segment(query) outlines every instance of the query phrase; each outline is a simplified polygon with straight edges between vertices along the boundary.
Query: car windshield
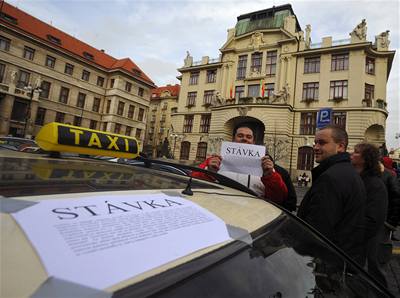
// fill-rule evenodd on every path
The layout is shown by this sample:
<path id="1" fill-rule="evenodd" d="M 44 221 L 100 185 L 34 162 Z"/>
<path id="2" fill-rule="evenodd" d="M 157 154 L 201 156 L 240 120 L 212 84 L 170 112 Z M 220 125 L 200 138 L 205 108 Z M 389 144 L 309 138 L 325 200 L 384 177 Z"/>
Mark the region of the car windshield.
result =
<path id="1" fill-rule="evenodd" d="M 56 194 L 86 192 L 106 191 L 113 190 L 147 190 L 170 189 L 184 189 L 188 183 L 188 178 L 183 176 L 173 175 L 169 173 L 154 170 L 141 167 L 134 167 L 127 165 L 122 165 L 105 161 L 95 161 L 88 159 L 72 158 L 68 159 L 34 158 L 22 158 L 0 157 L 0 171 L 2 175 L 0 182 L 0 195 L 7 197 L 34 195 Z M 217 185 L 207 184 L 200 181 L 194 181 L 190 184 L 192 188 L 220 188 Z M 28 157 L 32 154 L 26 154 Z"/>
<path id="2" fill-rule="evenodd" d="M 238 241 L 223 248 L 218 252 L 195 260 L 168 274 L 162 274 L 135 286 L 130 292 L 131 296 L 153 294 L 153 297 L 286 297 L 382 297 L 391 296 L 383 289 L 378 289 L 368 275 L 361 270 L 340 252 L 327 243 L 293 217 L 283 213 L 279 218 L 252 235 L 254 240 L 251 246 Z M 122 293 L 117 292 L 115 297 Z"/>

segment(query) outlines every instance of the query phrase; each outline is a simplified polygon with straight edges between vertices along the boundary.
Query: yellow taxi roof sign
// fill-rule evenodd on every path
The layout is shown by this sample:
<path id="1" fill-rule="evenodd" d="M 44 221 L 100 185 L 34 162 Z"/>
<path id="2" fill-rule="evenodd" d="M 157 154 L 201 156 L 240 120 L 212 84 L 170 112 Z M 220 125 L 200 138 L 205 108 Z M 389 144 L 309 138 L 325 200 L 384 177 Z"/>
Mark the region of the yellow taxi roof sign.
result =
<path id="1" fill-rule="evenodd" d="M 83 154 L 109 156 L 127 158 L 134 158 L 138 156 L 139 152 L 139 148 L 137 140 L 132 137 L 94 130 L 76 126 L 54 122 L 43 125 L 35 139 L 40 148 L 47 151 L 64 152 L 70 152 Z"/>

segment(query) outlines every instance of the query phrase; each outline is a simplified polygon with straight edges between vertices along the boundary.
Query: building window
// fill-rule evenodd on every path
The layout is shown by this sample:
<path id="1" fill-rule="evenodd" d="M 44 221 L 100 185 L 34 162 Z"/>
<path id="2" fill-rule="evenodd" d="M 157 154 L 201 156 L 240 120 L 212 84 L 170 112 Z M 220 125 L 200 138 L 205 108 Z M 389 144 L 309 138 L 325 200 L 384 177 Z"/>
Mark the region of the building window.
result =
<path id="1" fill-rule="evenodd" d="M 121 116 L 123 115 L 124 108 L 125 104 L 124 102 L 119 101 L 117 110 L 117 114 Z"/>
<path id="2" fill-rule="evenodd" d="M 138 90 L 138 96 L 143 97 L 144 93 L 144 89 L 141 87 L 139 87 Z"/>
<path id="3" fill-rule="evenodd" d="M 74 65 L 67 63 L 65 65 L 64 73 L 71 75 L 73 74 L 74 69 Z"/>
<path id="4" fill-rule="evenodd" d="M 76 126 L 81 126 L 82 118 L 83 117 L 75 116 L 74 117 L 73 125 Z"/>
<path id="5" fill-rule="evenodd" d="M 106 111 L 106 113 L 110 113 L 111 101 L 112 100 L 107 100 Z"/>
<path id="6" fill-rule="evenodd" d="M 144 117 L 144 109 L 143 108 L 139 108 L 138 119 L 138 121 L 143 121 Z"/>
<path id="7" fill-rule="evenodd" d="M 365 92 L 364 99 L 369 100 L 373 100 L 374 98 L 374 85 L 366 84 L 365 85 Z"/>
<path id="8" fill-rule="evenodd" d="M 319 84 L 318 82 L 315 82 L 311 83 L 303 83 L 303 90 L 302 99 L 306 101 L 311 100 L 317 100 L 319 97 Z"/>
<path id="9" fill-rule="evenodd" d="M 115 79 L 111 79 L 110 82 L 110 88 L 113 88 L 114 87 Z"/>
<path id="10" fill-rule="evenodd" d="M 349 54 L 347 53 L 343 53 L 345 54 L 333 54 L 331 59 L 331 70 L 334 71 L 344 70 L 348 70 L 349 64 Z"/>
<path id="11" fill-rule="evenodd" d="M 251 55 L 251 71 L 253 72 L 257 72 L 261 73 L 262 61 L 262 53 L 260 52 L 256 52 Z"/>
<path id="12" fill-rule="evenodd" d="M 343 99 L 347 98 L 348 90 L 348 81 L 346 80 L 342 80 L 344 81 L 331 81 L 330 84 L 330 99 Z"/>
<path id="13" fill-rule="evenodd" d="M 239 99 L 245 96 L 245 87 L 243 86 L 236 86 L 235 89 L 235 98 L 238 99 Z"/>
<path id="14" fill-rule="evenodd" d="M 94 98 L 92 109 L 92 111 L 97 112 L 99 112 L 100 104 L 101 99 L 99 98 Z"/>
<path id="15" fill-rule="evenodd" d="M 332 115 L 332 122 L 333 124 L 342 128 L 345 130 L 346 128 L 346 112 L 333 112 Z"/>
<path id="16" fill-rule="evenodd" d="M 97 128 L 97 121 L 95 120 L 90 120 L 90 123 L 89 128 L 92 129 L 96 130 Z"/>
<path id="17" fill-rule="evenodd" d="M 260 95 L 260 85 L 258 84 L 254 85 L 249 85 L 248 88 L 248 97 L 259 97 Z"/>
<path id="18" fill-rule="evenodd" d="M 83 70 L 82 73 L 82 80 L 89 81 L 90 73 L 89 71 L 85 70 Z"/>
<path id="19" fill-rule="evenodd" d="M 237 76 L 235 77 L 239 80 L 240 79 L 244 79 L 246 74 L 247 62 L 247 55 L 242 55 L 240 56 L 239 56 L 237 72 Z"/>
<path id="20" fill-rule="evenodd" d="M 208 115 L 203 115 L 201 116 L 200 127 L 200 132 L 203 133 L 207 133 L 209 132 L 211 116 L 210 114 L 206 114 Z"/>
<path id="21" fill-rule="evenodd" d="M 16 86 L 19 88 L 24 88 L 22 87 L 28 86 L 30 78 L 30 73 L 20 70 L 19 71 L 19 76 L 18 81 Z"/>
<path id="22" fill-rule="evenodd" d="M 163 110 L 167 110 L 168 108 L 168 102 L 164 102 L 162 109 Z"/>
<path id="23" fill-rule="evenodd" d="M 41 107 L 39 107 L 37 111 L 35 122 L 35 125 L 40 125 L 41 127 L 44 123 L 45 116 L 46 112 L 46 109 Z"/>
<path id="24" fill-rule="evenodd" d="M 186 141 L 184 141 L 181 143 L 180 158 L 182 160 L 187 160 L 189 159 L 190 147 L 190 142 Z"/>
<path id="25" fill-rule="evenodd" d="M 317 116 L 316 112 L 304 112 L 306 113 L 301 113 L 300 133 L 300 134 L 305 135 L 314 135 L 316 130 L 316 116 Z"/>
<path id="26" fill-rule="evenodd" d="M 207 143 L 205 142 L 199 142 L 198 144 L 196 156 L 196 160 L 200 160 L 201 161 L 206 159 L 207 147 Z"/>
<path id="27" fill-rule="evenodd" d="M 277 51 L 269 51 L 271 52 L 267 52 L 266 65 L 266 76 L 275 76 L 276 72 L 277 53 Z"/>
<path id="28" fill-rule="evenodd" d="M 305 58 L 304 63 L 304 73 L 319 73 L 320 71 L 320 57 L 311 57 L 309 58 Z"/>
<path id="29" fill-rule="evenodd" d="M 114 133 L 119 134 L 121 129 L 121 124 L 117 123 L 115 124 Z"/>
<path id="30" fill-rule="evenodd" d="M 56 113 L 55 122 L 63 123 L 65 118 L 65 113 L 59 112 Z"/>
<path id="31" fill-rule="evenodd" d="M 67 104 L 69 95 L 69 88 L 63 87 L 61 87 L 60 92 L 59 98 L 59 102 L 66 104 Z"/>
<path id="32" fill-rule="evenodd" d="M 104 77 L 98 76 L 97 79 L 97 86 L 103 87 L 104 83 Z"/>
<path id="33" fill-rule="evenodd" d="M 47 67 L 54 68 L 55 66 L 56 58 L 48 55 L 46 56 L 46 60 L 45 64 Z"/>
<path id="34" fill-rule="evenodd" d="M 2 83 L 4 79 L 5 69 L 6 68 L 5 64 L 0 64 L 0 83 Z"/>
<path id="35" fill-rule="evenodd" d="M 270 98 L 272 98 L 274 94 L 274 83 L 267 83 L 269 84 L 265 84 L 265 95 L 263 96 Z"/>
<path id="36" fill-rule="evenodd" d="M 31 60 L 33 60 L 34 59 L 35 49 L 25 46 L 24 49 L 23 57 L 26 59 Z"/>
<path id="37" fill-rule="evenodd" d="M 26 122 L 26 117 L 28 110 L 28 101 L 21 99 L 16 98 L 14 101 L 12 109 L 11 117 L 11 121 L 12 120 L 23 122 Z"/>
<path id="38" fill-rule="evenodd" d="M 198 84 L 199 72 L 191 72 L 190 74 L 189 85 L 196 85 Z"/>
<path id="39" fill-rule="evenodd" d="M 193 123 L 194 115 L 185 115 L 184 119 L 183 130 L 184 133 L 188 133 L 192 132 Z"/>
<path id="40" fill-rule="evenodd" d="M 211 70 L 207 70 L 206 79 L 206 83 L 214 83 L 216 82 L 217 70 L 215 69 Z"/>
<path id="41" fill-rule="evenodd" d="M 214 90 L 206 90 L 205 92 L 204 90 L 203 104 L 206 105 L 211 105 L 212 103 L 213 98 L 214 94 Z"/>
<path id="42" fill-rule="evenodd" d="M 47 81 L 42 81 L 41 83 L 40 90 L 41 88 L 40 97 L 44 98 L 48 98 L 49 96 L 51 85 L 51 83 Z"/>
<path id="43" fill-rule="evenodd" d="M 176 107 L 172 108 L 171 109 L 171 115 L 173 113 L 177 113 L 178 112 L 178 108 Z"/>
<path id="44" fill-rule="evenodd" d="M 297 169 L 300 170 L 306 170 L 311 171 L 313 167 L 314 161 L 314 152 L 312 147 L 305 146 L 298 148 L 298 154 Z"/>
<path id="45" fill-rule="evenodd" d="M 136 130 L 135 137 L 136 139 L 140 139 L 141 138 L 142 130 L 138 128 Z"/>
<path id="46" fill-rule="evenodd" d="M 107 127 L 108 123 L 106 122 L 104 122 L 103 125 L 103 131 L 107 131 Z"/>
<path id="47" fill-rule="evenodd" d="M 131 136 L 132 128 L 133 127 L 127 126 L 126 127 L 125 135 L 127 136 Z"/>
<path id="48" fill-rule="evenodd" d="M 80 92 L 79 91 L 77 100 L 77 104 L 76 106 L 80 108 L 84 108 L 85 104 L 86 94 Z"/>
<path id="49" fill-rule="evenodd" d="M 11 40 L 5 37 L 1 36 L 0 37 L 0 50 L 7 51 L 9 51 L 10 47 Z"/>
<path id="50" fill-rule="evenodd" d="M 187 101 L 187 107 L 190 107 L 195 106 L 196 96 L 197 96 L 197 92 L 188 92 Z"/>
<path id="51" fill-rule="evenodd" d="M 135 106 L 133 105 L 129 105 L 128 114 L 128 118 L 129 118 L 133 119 L 134 115 Z"/>
<path id="52" fill-rule="evenodd" d="M 125 85 L 125 91 L 130 92 L 131 92 L 132 86 L 133 85 L 129 82 L 126 82 Z"/>
<path id="53" fill-rule="evenodd" d="M 365 70 L 367 74 L 369 74 L 374 75 L 375 73 L 375 59 L 370 57 L 366 57 L 366 61 Z"/>

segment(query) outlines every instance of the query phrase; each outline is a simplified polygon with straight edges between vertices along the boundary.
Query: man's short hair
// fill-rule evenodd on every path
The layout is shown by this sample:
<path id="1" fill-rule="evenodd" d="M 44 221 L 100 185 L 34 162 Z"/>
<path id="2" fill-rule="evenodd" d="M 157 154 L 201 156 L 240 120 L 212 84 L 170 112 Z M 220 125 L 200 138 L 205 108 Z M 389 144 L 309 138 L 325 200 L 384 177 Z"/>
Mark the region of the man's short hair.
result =
<path id="1" fill-rule="evenodd" d="M 334 141 L 336 144 L 343 143 L 345 147 L 345 150 L 347 150 L 348 142 L 348 135 L 346 131 L 342 128 L 336 125 L 328 125 L 320 129 L 321 130 L 330 129 L 332 132 L 332 137 Z"/>
<path id="2" fill-rule="evenodd" d="M 238 124 L 234 129 L 233 134 L 233 138 L 236 134 L 238 129 L 241 128 L 248 128 L 252 131 L 253 137 L 254 139 L 255 137 L 255 131 L 251 124 L 245 123 L 240 123 L 242 124 Z"/>

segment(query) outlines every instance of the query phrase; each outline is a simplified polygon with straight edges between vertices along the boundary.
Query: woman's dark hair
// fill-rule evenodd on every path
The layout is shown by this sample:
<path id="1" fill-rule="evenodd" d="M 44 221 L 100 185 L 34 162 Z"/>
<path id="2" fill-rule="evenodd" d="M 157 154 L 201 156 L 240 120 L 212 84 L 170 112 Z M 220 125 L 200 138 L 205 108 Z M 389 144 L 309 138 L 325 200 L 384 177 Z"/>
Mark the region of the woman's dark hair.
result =
<path id="1" fill-rule="evenodd" d="M 354 149 L 358 151 L 361 155 L 364 161 L 364 167 L 361 173 L 361 175 L 375 176 L 381 176 L 381 171 L 379 162 L 380 158 L 379 149 L 374 145 L 367 143 L 360 143 L 356 145 L 355 145 Z"/>

